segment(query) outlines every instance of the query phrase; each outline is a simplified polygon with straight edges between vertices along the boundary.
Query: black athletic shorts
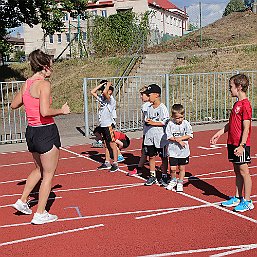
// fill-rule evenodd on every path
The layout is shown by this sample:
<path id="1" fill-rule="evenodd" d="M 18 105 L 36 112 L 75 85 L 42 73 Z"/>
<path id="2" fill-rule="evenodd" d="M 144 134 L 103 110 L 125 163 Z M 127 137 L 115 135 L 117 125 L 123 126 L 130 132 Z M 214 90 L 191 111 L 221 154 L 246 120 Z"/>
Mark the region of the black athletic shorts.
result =
<path id="1" fill-rule="evenodd" d="M 169 162 L 170 166 L 176 166 L 185 165 L 189 164 L 189 157 L 183 158 L 179 158 L 169 157 Z"/>
<path id="2" fill-rule="evenodd" d="M 46 153 L 52 149 L 54 145 L 59 149 L 61 145 L 59 133 L 56 124 L 49 124 L 51 125 L 46 125 L 35 127 L 31 126 L 27 126 L 25 135 L 28 148 L 29 152 L 36 152 L 40 154 Z"/>
<path id="3" fill-rule="evenodd" d="M 115 138 L 113 126 L 108 126 L 110 127 L 100 127 L 101 134 L 103 139 L 106 143 L 115 142 Z"/>
<path id="4" fill-rule="evenodd" d="M 159 155 L 161 158 L 166 157 L 167 157 L 167 148 L 166 146 L 162 148 L 157 148 L 153 145 L 144 145 L 144 154 L 147 156 L 151 157 Z"/>
<path id="5" fill-rule="evenodd" d="M 130 140 L 126 135 L 126 139 L 125 140 L 121 139 L 123 140 L 119 140 L 123 143 L 123 147 L 121 148 L 127 148 L 130 144 Z"/>
<path id="6" fill-rule="evenodd" d="M 250 150 L 250 146 L 246 146 L 245 148 L 242 156 L 236 156 L 234 153 L 235 148 L 239 147 L 229 144 L 227 146 L 228 156 L 228 160 L 233 163 L 238 164 L 240 164 L 251 163 Z"/>

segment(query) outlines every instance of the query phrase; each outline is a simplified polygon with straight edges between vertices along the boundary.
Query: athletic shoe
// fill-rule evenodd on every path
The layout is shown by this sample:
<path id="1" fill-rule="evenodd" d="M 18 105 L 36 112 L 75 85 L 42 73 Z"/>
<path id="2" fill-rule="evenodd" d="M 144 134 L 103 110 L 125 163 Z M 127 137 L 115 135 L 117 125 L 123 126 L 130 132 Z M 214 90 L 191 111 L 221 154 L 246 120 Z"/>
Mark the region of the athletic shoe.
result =
<path id="1" fill-rule="evenodd" d="M 127 175 L 128 176 L 142 175 L 142 172 L 140 171 L 136 168 L 134 169 L 133 170 L 128 172 Z"/>
<path id="2" fill-rule="evenodd" d="M 234 208 L 234 211 L 239 212 L 244 212 L 249 210 L 253 210 L 254 208 L 254 204 L 253 206 L 252 200 L 248 201 L 244 199 L 242 199 L 240 203 Z"/>
<path id="3" fill-rule="evenodd" d="M 33 224 L 37 225 L 53 222 L 57 220 L 59 218 L 55 215 L 50 214 L 46 211 L 45 210 L 43 214 L 37 213 L 35 213 L 33 218 L 31 222 Z"/>
<path id="4" fill-rule="evenodd" d="M 110 169 L 109 172 L 114 172 L 118 171 L 119 168 L 118 165 L 114 164 L 112 164 Z"/>
<path id="5" fill-rule="evenodd" d="M 111 168 L 111 164 L 109 162 L 105 163 L 107 162 L 103 163 L 102 162 L 102 166 L 101 164 L 97 169 L 99 170 L 103 169 L 107 169 Z"/>
<path id="6" fill-rule="evenodd" d="M 169 182 L 168 177 L 163 177 L 159 180 L 159 184 L 164 187 L 166 188 L 168 186 Z"/>
<path id="7" fill-rule="evenodd" d="M 146 181 L 144 185 L 146 186 L 150 186 L 157 183 L 157 181 L 156 177 L 150 176 L 152 177 L 149 177 L 147 181 Z"/>
<path id="8" fill-rule="evenodd" d="M 166 188 L 167 190 L 171 190 L 174 189 L 174 188 L 177 184 L 177 180 L 176 179 L 172 179 L 169 183 L 167 187 Z"/>
<path id="9" fill-rule="evenodd" d="M 103 148 L 103 143 L 98 141 L 96 141 L 92 143 L 92 147 L 97 148 Z"/>
<path id="10" fill-rule="evenodd" d="M 117 163 L 118 162 L 123 162 L 125 160 L 123 156 L 122 155 L 118 155 Z"/>
<path id="11" fill-rule="evenodd" d="M 234 196 L 232 197 L 230 197 L 230 199 L 221 203 L 221 206 L 228 207 L 232 207 L 236 206 L 240 204 L 240 199 Z"/>
<path id="12" fill-rule="evenodd" d="M 29 208 L 28 204 L 23 202 L 19 199 L 18 199 L 15 204 L 12 205 L 12 207 L 16 209 L 16 210 L 28 215 L 32 214 L 32 210 Z"/>
<path id="13" fill-rule="evenodd" d="M 183 192 L 183 183 L 177 183 L 176 191 L 179 192 Z"/>

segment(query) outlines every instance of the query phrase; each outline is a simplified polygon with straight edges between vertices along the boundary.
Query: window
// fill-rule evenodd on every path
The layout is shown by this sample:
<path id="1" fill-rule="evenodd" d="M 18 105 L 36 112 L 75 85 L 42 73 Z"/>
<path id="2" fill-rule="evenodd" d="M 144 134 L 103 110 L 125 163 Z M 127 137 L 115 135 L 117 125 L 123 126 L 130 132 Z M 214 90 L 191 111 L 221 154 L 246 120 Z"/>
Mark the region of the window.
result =
<path id="1" fill-rule="evenodd" d="M 68 33 L 66 33 L 66 42 L 69 43 L 70 41 L 70 34 Z"/>
<path id="2" fill-rule="evenodd" d="M 92 12 L 91 10 L 91 14 L 93 17 L 97 15 L 97 10 L 93 10 Z"/>
<path id="3" fill-rule="evenodd" d="M 49 35 L 49 43 L 53 44 L 54 42 L 54 40 L 53 35 Z"/>
<path id="4" fill-rule="evenodd" d="M 68 21 L 69 19 L 68 13 L 64 13 L 63 20 L 64 21 Z"/>
<path id="5" fill-rule="evenodd" d="M 58 43 L 61 43 L 62 41 L 62 39 L 61 34 L 57 34 Z"/>
<path id="6" fill-rule="evenodd" d="M 107 17 L 107 10 L 103 10 L 101 11 L 102 17 Z"/>
<path id="7" fill-rule="evenodd" d="M 83 32 L 83 40 L 86 41 L 87 39 L 87 33 L 85 32 Z"/>

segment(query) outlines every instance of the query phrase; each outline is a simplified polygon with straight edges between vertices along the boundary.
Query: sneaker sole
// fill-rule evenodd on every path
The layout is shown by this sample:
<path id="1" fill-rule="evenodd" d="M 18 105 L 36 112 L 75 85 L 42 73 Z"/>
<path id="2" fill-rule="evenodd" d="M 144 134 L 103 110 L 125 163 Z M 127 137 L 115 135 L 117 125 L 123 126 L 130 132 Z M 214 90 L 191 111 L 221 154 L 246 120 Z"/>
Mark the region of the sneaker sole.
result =
<path id="1" fill-rule="evenodd" d="M 225 205 L 221 203 L 221 206 L 226 207 L 234 207 L 238 206 L 240 202 L 238 203 L 227 205 Z"/>
<path id="2" fill-rule="evenodd" d="M 157 183 L 155 181 L 154 183 L 148 184 L 145 183 L 144 185 L 147 186 L 151 186 Z"/>
<path id="3" fill-rule="evenodd" d="M 97 168 L 97 170 L 103 170 L 110 169 L 112 167 L 108 167 L 104 168 Z"/>
<path id="4" fill-rule="evenodd" d="M 19 207 L 14 204 L 13 203 L 12 208 L 13 208 L 17 211 L 18 211 L 24 214 L 28 215 L 32 214 L 32 209 L 31 212 L 26 212 L 23 210 L 19 209 Z"/>
<path id="5" fill-rule="evenodd" d="M 36 222 L 32 220 L 31 223 L 31 224 L 36 225 L 41 225 L 54 222 L 54 221 L 58 220 L 58 216 L 57 218 L 52 220 L 41 222 Z"/>
<path id="6" fill-rule="evenodd" d="M 254 209 L 254 205 L 253 207 L 247 209 L 241 210 L 234 210 L 236 209 L 232 210 L 236 212 L 241 212 L 250 211 Z"/>

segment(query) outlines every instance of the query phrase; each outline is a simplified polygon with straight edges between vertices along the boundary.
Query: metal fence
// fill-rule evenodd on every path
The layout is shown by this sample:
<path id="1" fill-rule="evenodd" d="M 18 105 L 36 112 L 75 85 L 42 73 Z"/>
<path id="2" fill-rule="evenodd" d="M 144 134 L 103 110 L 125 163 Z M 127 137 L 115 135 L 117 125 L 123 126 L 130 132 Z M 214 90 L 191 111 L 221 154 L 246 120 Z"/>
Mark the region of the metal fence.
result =
<path id="1" fill-rule="evenodd" d="M 218 73 L 172 74 L 141 76 L 116 77 L 106 78 L 113 83 L 115 90 L 114 95 L 117 102 L 117 129 L 123 131 L 130 131 L 142 129 L 141 107 L 142 103 L 140 97 L 139 90 L 145 85 L 152 83 L 158 84 L 162 89 L 162 102 L 165 103 L 169 110 L 174 103 L 180 103 L 184 105 L 185 111 L 185 118 L 193 124 L 202 123 L 218 122 L 227 120 L 231 109 L 235 100 L 230 95 L 228 85 L 228 81 L 230 77 L 239 72 L 222 72 Z M 25 113 L 23 107 L 16 110 L 11 110 L 10 106 L 12 99 L 23 83 L 22 81 L 17 81 L 13 82 L 0 82 L 0 144 L 22 142 L 25 138 L 25 131 L 27 123 Z M 98 124 L 98 111 L 99 105 L 90 92 L 103 78 L 85 78 L 83 83 L 84 97 L 85 134 L 88 136 Z M 248 92 L 248 96 L 253 108 L 253 118 L 257 118 L 257 71 L 241 71 L 249 77 L 250 85 Z"/>
<path id="2" fill-rule="evenodd" d="M 231 109 L 235 100 L 230 95 L 228 82 L 230 77 L 238 73 L 238 71 L 233 72 L 198 73 L 188 74 L 170 74 L 150 76 L 143 76 L 123 77 L 118 86 L 116 84 L 118 77 L 104 78 L 85 78 L 83 87 L 85 103 L 85 129 L 86 135 L 90 134 L 98 123 L 98 103 L 90 93 L 91 89 L 95 87 L 101 79 L 107 79 L 113 82 L 116 91 L 114 93 L 117 103 L 117 129 L 123 131 L 130 131 L 142 129 L 141 104 L 139 90 L 145 85 L 152 83 L 158 84 L 162 89 L 162 102 L 165 103 L 169 111 L 174 103 L 182 103 L 185 109 L 185 118 L 193 124 L 199 124 L 224 121 L 228 120 Z M 253 118 L 257 118 L 257 71 L 240 71 L 248 76 L 250 81 L 250 86 L 248 92 L 248 97 L 252 104 L 253 112 Z"/>

